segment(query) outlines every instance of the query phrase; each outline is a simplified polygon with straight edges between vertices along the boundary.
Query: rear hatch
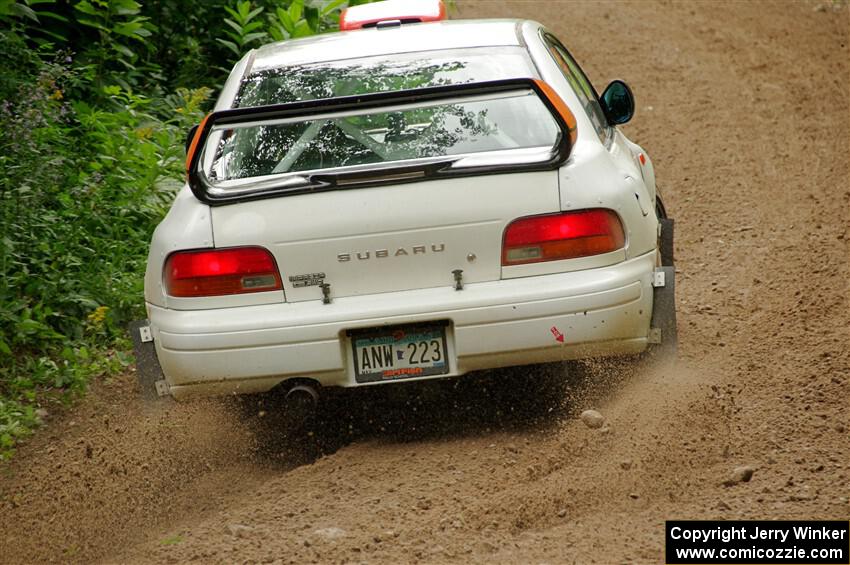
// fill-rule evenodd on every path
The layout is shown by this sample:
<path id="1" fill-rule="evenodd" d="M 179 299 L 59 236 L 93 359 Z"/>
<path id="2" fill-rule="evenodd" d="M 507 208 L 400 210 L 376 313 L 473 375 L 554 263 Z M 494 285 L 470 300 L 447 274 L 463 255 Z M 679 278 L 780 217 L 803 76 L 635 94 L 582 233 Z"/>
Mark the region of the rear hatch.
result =
<path id="1" fill-rule="evenodd" d="M 216 248 L 258 244 L 272 250 L 279 266 L 288 302 L 321 299 L 321 284 L 330 285 L 330 296 L 339 297 L 453 285 L 458 269 L 465 284 L 500 279 L 502 237 L 505 226 L 516 217 L 559 211 L 557 167 L 568 158 L 572 124 L 535 80 L 525 79 L 460 85 L 233 110 L 213 114 L 198 135 L 197 144 L 204 149 L 191 156 L 190 185 L 197 197 L 213 205 L 212 222 Z"/>

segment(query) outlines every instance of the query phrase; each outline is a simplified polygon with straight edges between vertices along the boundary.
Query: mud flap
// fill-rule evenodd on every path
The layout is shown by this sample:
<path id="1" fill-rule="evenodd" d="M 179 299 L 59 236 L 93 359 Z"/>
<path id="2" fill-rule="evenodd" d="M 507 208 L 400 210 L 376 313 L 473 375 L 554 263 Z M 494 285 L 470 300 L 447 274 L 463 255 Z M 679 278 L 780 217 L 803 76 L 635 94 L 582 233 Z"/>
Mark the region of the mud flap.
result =
<path id="1" fill-rule="evenodd" d="M 136 361 L 136 374 L 144 401 L 151 401 L 159 399 L 164 391 L 167 396 L 167 389 L 163 389 L 164 382 L 164 375 L 158 360 L 153 339 L 143 340 L 142 333 L 143 329 L 149 327 L 149 320 L 138 320 L 130 323 L 128 327 L 133 344 Z M 157 385 L 158 381 L 162 390 L 158 391 Z"/>
<path id="2" fill-rule="evenodd" d="M 674 220 L 670 218 L 664 218 L 659 220 L 661 228 L 660 243 L 661 265 L 666 267 L 670 267 L 674 266 Z"/>
<path id="3" fill-rule="evenodd" d="M 676 359 L 678 340 L 675 298 L 675 268 L 671 266 L 663 266 L 656 269 L 656 273 L 663 273 L 664 286 L 656 286 L 653 290 L 653 308 L 650 327 L 652 332 L 660 332 L 660 342 L 652 347 L 653 356 L 672 359 Z"/>

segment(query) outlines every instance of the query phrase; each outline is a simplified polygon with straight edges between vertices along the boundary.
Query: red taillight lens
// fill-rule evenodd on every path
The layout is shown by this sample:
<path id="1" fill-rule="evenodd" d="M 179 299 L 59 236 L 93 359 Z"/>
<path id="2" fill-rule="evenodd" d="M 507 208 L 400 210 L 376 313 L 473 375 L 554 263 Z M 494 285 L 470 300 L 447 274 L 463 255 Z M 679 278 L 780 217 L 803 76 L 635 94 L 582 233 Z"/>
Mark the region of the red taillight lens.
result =
<path id="1" fill-rule="evenodd" d="M 167 293 L 172 296 L 183 297 L 215 296 L 278 290 L 282 288 L 280 276 L 274 258 L 268 250 L 258 247 L 235 248 L 174 252 L 166 260 L 164 277 Z"/>
<path id="2" fill-rule="evenodd" d="M 610 210 L 600 209 L 593 209 L 553 215 L 537 216 L 517 219 L 507 226 L 504 237 L 502 261 L 503 266 L 583 257 L 610 252 L 622 248 L 625 242 L 624 230 L 617 214 Z"/>

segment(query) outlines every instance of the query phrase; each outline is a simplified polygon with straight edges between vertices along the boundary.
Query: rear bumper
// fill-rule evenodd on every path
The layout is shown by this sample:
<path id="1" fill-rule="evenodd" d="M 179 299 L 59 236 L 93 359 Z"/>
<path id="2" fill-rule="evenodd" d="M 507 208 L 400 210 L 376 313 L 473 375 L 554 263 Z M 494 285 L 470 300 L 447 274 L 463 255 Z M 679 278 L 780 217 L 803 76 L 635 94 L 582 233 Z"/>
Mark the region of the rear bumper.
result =
<path id="1" fill-rule="evenodd" d="M 463 292 L 449 287 L 340 298 L 327 305 L 317 301 L 208 310 L 179 311 L 147 305 L 157 354 L 172 395 L 177 398 L 198 395 L 263 392 L 291 377 L 312 378 L 324 386 L 365 386 L 354 381 L 347 330 L 448 319 L 448 349 L 451 372 L 447 376 L 456 376 L 473 370 L 577 358 L 634 354 L 646 348 L 652 310 L 652 275 L 656 261 L 653 253 L 611 266 L 589 270 L 465 285 Z M 563 342 L 556 340 L 552 327 L 565 336 Z"/>

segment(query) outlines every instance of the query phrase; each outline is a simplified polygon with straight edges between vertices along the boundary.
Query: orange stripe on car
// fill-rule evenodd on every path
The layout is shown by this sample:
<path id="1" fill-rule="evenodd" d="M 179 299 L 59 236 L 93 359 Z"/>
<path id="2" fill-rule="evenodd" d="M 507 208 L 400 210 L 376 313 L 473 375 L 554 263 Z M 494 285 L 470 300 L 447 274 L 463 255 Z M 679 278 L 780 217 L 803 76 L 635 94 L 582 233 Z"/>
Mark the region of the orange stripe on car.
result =
<path id="1" fill-rule="evenodd" d="M 570 140 L 571 145 L 575 145 L 577 138 L 577 124 L 575 116 L 554 89 L 544 81 L 535 79 L 534 82 L 537 86 L 544 94 L 549 101 L 555 108 L 566 124 L 569 130 Z"/>
<path id="2" fill-rule="evenodd" d="M 191 164 L 199 142 L 200 137 L 211 114 L 207 114 L 201 122 L 199 126 L 196 131 L 188 151 L 187 150 L 186 165 L 185 163 L 187 175 L 189 173 Z"/>

